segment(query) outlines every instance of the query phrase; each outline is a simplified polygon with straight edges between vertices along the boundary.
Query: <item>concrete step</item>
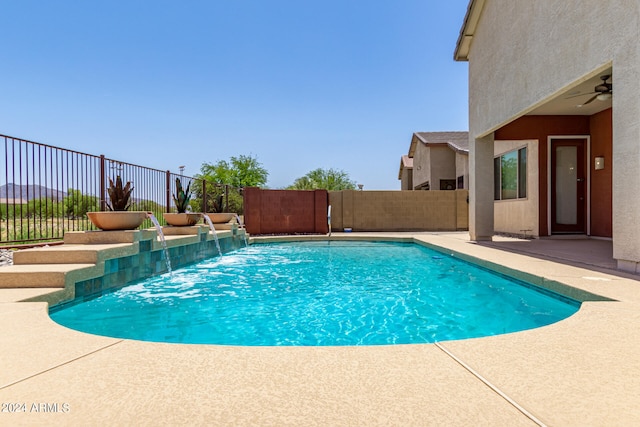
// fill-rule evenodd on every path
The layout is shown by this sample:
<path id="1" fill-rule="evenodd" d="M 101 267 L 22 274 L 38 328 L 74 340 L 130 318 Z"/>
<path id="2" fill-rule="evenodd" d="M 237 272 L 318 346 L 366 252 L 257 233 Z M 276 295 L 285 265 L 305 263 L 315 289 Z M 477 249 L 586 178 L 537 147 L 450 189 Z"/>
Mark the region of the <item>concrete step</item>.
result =
<path id="1" fill-rule="evenodd" d="M 115 258 L 136 254 L 137 250 L 132 244 L 124 243 L 118 244 L 67 244 L 56 246 L 32 248 L 13 252 L 13 265 L 19 265 L 54 264 L 95 264 L 104 259 Z"/>
<path id="2" fill-rule="evenodd" d="M 13 265 L 0 268 L 0 288 L 65 288 L 65 276 L 73 271 L 95 267 L 95 264 L 81 264 L 45 264 Z"/>
<path id="3" fill-rule="evenodd" d="M 13 257 L 13 265 L 42 264 L 93 264 L 97 263 L 98 254 L 98 250 L 94 248 L 81 247 L 75 246 L 64 245 L 60 246 L 27 249 L 14 252 Z"/>

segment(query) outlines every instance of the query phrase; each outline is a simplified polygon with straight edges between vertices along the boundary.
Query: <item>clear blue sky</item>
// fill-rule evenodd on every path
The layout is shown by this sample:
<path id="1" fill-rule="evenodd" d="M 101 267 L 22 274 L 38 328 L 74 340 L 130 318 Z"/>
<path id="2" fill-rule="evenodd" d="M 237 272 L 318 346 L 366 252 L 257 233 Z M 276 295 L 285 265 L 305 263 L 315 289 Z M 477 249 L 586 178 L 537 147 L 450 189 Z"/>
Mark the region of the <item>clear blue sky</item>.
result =
<path id="1" fill-rule="evenodd" d="M 203 162 L 212 163 L 240 155 L 253 155 L 269 171 L 268 187 L 281 189 L 315 168 L 339 168 L 367 189 L 399 189 L 398 170 L 401 156 L 408 152 L 412 132 L 467 130 L 467 63 L 453 62 L 453 52 L 469 0 L 187 0 L 183 1 L 143 0 L 85 1 L 0 0 L 3 20 L 0 41 L 0 133 L 178 173 L 178 166 L 185 165 L 185 175 L 197 174 Z"/>

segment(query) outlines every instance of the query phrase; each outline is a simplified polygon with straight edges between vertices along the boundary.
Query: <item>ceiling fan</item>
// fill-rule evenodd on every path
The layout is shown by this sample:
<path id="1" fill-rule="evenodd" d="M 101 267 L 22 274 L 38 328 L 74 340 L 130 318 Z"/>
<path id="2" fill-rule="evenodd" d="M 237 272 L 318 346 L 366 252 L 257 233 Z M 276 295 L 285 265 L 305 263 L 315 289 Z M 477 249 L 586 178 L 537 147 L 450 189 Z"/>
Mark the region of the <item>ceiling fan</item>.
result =
<path id="1" fill-rule="evenodd" d="M 607 80 L 612 76 L 608 75 L 604 75 L 600 77 L 603 82 L 595 87 L 593 92 L 588 93 L 584 94 L 579 94 L 568 97 L 567 99 L 579 96 L 590 95 L 594 95 L 588 100 L 579 106 L 587 105 L 596 99 L 603 101 L 611 99 L 612 95 L 612 83 L 608 83 Z"/>

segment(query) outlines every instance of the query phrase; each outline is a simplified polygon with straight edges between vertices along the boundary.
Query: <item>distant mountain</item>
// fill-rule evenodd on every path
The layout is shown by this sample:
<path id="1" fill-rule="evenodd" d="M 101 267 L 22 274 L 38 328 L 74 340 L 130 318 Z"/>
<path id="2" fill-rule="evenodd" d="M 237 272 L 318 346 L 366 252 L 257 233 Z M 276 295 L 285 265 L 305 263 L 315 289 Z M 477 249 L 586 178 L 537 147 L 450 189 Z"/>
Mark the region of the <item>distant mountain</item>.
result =
<path id="1" fill-rule="evenodd" d="M 4 199 L 8 198 L 13 199 L 21 199 L 27 201 L 43 198 L 62 200 L 66 196 L 66 192 L 58 191 L 39 185 L 21 185 L 10 183 L 0 186 L 0 198 Z"/>

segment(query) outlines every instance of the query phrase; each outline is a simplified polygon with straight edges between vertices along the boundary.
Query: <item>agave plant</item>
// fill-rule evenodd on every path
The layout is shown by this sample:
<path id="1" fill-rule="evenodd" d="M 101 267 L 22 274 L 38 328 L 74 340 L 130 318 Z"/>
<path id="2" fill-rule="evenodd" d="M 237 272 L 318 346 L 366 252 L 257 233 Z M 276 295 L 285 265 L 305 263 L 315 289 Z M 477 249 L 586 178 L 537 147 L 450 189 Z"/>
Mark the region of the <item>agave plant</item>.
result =
<path id="1" fill-rule="evenodd" d="M 224 200 L 224 196 L 221 194 L 217 194 L 219 195 L 214 195 L 213 204 L 213 212 L 218 213 L 222 213 L 225 211 Z"/>
<path id="2" fill-rule="evenodd" d="M 108 209 L 112 211 L 124 211 L 128 210 L 131 204 L 130 199 L 131 194 L 134 189 L 129 181 L 124 186 L 121 178 L 118 174 L 115 184 L 111 178 L 109 178 L 109 183 L 108 192 L 110 201 L 107 205 Z"/>
<path id="3" fill-rule="evenodd" d="M 184 191 L 182 185 L 180 178 L 176 178 L 176 194 L 173 195 L 174 202 L 179 213 L 185 213 L 188 209 L 191 198 L 191 193 L 190 186 L 191 182 L 190 181 Z"/>

